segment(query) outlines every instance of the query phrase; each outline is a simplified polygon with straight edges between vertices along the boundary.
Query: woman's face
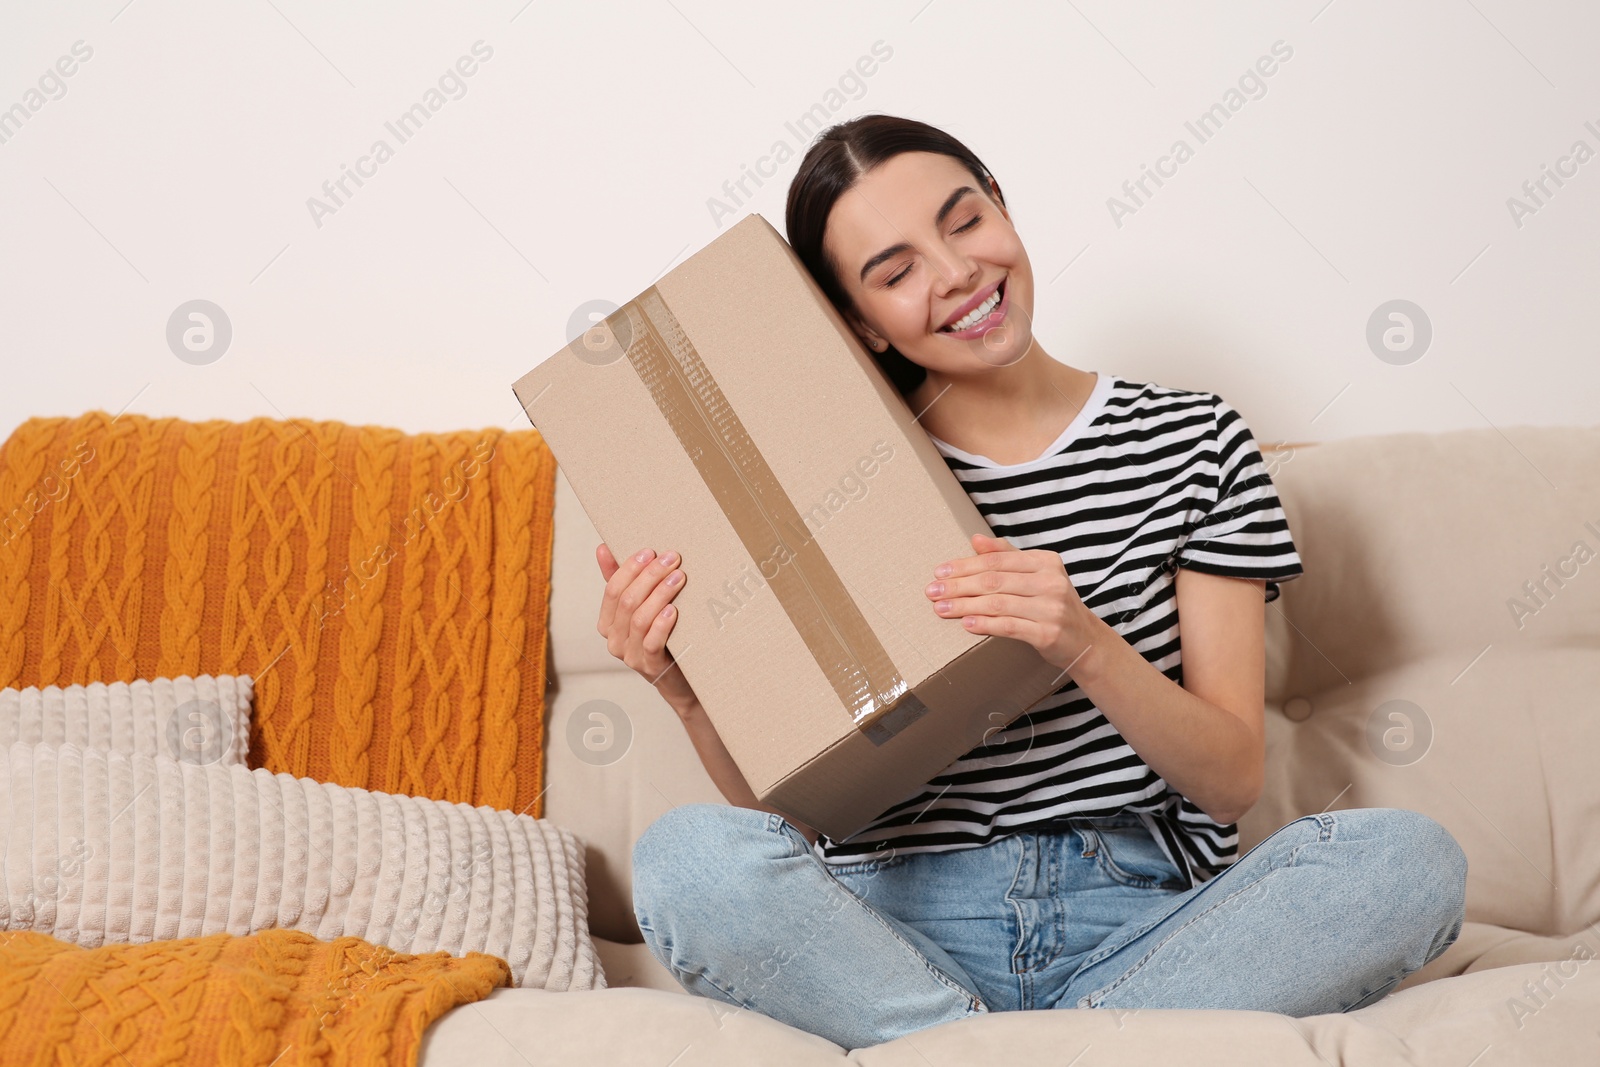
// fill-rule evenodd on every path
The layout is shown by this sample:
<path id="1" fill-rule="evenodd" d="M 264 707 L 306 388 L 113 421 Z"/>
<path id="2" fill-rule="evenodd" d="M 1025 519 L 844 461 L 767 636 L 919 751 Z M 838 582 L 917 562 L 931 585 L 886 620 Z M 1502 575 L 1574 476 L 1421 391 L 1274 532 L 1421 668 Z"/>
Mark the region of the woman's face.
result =
<path id="1" fill-rule="evenodd" d="M 866 174 L 834 204 L 825 231 L 823 244 L 856 308 L 846 316 L 868 346 L 882 352 L 885 342 L 925 369 L 956 376 L 1017 363 L 1032 345 L 1033 276 L 1029 259 L 1005 209 L 992 189 L 979 187 L 972 174 L 955 158 L 938 153 L 909 152 L 896 155 Z M 989 309 L 985 318 L 966 318 L 974 307 Z M 967 327 L 957 333 L 945 328 L 954 320 Z M 997 293 L 1000 302 L 990 307 L 984 303 Z"/>

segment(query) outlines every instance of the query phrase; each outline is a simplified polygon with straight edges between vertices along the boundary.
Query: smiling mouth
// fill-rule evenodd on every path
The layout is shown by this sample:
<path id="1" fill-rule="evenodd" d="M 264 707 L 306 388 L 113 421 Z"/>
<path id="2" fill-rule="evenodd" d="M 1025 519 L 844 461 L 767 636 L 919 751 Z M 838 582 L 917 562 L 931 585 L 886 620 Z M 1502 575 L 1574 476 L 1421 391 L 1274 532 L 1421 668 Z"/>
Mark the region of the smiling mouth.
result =
<path id="1" fill-rule="evenodd" d="M 935 332 L 965 338 L 978 335 L 992 327 L 996 314 L 1009 308 L 1007 299 L 1009 276 L 1000 281 L 988 300 L 957 321 L 968 324 L 963 328 L 959 328 L 955 325 L 941 327 Z"/>

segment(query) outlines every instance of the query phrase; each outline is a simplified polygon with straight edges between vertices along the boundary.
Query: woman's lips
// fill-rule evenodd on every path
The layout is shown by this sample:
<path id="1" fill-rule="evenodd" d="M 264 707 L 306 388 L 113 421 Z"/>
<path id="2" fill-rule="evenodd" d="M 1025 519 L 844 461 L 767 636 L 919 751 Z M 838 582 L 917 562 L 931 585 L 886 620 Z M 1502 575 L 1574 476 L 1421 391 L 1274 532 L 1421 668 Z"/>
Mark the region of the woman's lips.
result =
<path id="1" fill-rule="evenodd" d="M 1005 278 L 999 285 L 1000 301 L 988 316 L 968 330 L 958 332 L 941 330 L 936 331 L 939 335 L 959 339 L 976 339 L 996 327 L 1004 320 L 1009 308 L 1009 278 Z"/>

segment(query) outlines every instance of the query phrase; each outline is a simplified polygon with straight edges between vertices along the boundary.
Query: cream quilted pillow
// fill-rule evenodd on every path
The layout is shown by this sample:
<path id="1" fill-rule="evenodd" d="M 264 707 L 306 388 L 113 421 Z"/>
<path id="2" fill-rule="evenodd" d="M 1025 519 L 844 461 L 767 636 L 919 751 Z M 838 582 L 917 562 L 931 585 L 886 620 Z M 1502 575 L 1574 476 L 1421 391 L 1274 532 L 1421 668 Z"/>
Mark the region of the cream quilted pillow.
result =
<path id="1" fill-rule="evenodd" d="M 221 763 L 199 764 L 78 747 L 16 744 L 0 757 L 0 866 L 5 882 L 0 898 L 0 929 L 29 928 L 86 946 L 290 927 L 326 939 L 352 935 L 403 953 L 483 951 L 507 960 L 514 985 L 559 990 L 606 987 L 588 930 L 583 840 L 545 819 L 493 809 L 349 788 Z"/>
<path id="2" fill-rule="evenodd" d="M 194 763 L 219 762 L 241 766 L 247 763 L 253 684 L 250 676 L 207 675 L 82 685 L 0 689 L 0 748 L 15 743 L 76 744 L 83 747 L 145 755 L 161 755 Z"/>

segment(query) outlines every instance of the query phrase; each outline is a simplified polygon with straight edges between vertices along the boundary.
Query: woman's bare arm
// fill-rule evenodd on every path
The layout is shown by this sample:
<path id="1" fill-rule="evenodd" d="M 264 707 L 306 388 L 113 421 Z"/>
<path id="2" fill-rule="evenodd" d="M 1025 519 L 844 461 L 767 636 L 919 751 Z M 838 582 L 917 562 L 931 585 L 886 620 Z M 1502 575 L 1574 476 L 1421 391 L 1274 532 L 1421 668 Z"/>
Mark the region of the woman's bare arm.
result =
<path id="1" fill-rule="evenodd" d="M 731 805 L 782 814 L 789 823 L 799 829 L 808 842 L 814 845 L 818 837 L 818 831 L 759 801 L 723 743 L 713 724 L 697 699 L 683 705 L 674 707 L 710 777 Z"/>
<path id="2" fill-rule="evenodd" d="M 679 716 L 707 772 L 731 805 L 784 814 L 759 802 L 724 745 L 689 684 L 665 644 L 677 620 L 672 601 L 685 586 L 686 578 L 674 551 L 657 558 L 649 547 L 619 562 L 603 542 L 596 547 L 596 558 L 605 586 L 596 625 L 597 632 L 606 639 L 607 651 L 652 684 Z M 815 830 L 784 815 L 813 846 L 819 837 Z"/>

